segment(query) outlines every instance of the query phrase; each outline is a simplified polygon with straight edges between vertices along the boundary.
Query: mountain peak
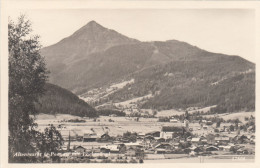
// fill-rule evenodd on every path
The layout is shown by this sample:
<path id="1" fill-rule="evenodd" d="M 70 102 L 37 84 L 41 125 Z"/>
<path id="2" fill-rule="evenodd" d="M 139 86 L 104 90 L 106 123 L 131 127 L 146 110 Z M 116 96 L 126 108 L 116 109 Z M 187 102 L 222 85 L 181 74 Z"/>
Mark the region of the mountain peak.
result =
<path id="1" fill-rule="evenodd" d="M 86 24 L 86 26 L 91 27 L 99 26 L 100 27 L 104 27 L 102 26 L 98 23 L 95 21 L 93 20 L 89 22 Z"/>

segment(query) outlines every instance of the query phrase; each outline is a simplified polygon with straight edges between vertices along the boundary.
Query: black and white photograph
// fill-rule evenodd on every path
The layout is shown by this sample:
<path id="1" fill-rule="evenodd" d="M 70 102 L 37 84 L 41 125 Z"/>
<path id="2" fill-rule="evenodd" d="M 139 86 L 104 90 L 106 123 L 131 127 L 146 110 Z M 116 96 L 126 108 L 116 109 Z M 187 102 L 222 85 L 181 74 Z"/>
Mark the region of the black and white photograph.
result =
<path id="1" fill-rule="evenodd" d="M 1 37 L 1 73 L 1 145 L 1 158 L 4 154 L 8 166 L 19 164 L 65 164 L 87 166 L 98 164 L 125 164 L 129 165 L 138 164 L 215 163 L 256 163 L 256 104 L 257 94 L 256 84 L 257 42 L 257 18 L 259 10 L 251 6 L 230 8 L 215 7 L 175 7 L 169 2 L 162 7 L 136 6 L 132 4 L 128 7 L 117 5 L 113 7 L 83 5 L 60 7 L 56 4 L 47 8 L 43 1 L 39 1 L 33 6 L 33 2 L 23 6 L 11 6 L 17 2 L 12 0 L 1 17 L 6 21 L 6 35 Z M 4 33 L 1 22 L 1 36 Z M 160 4 L 157 0 L 151 4 Z"/>

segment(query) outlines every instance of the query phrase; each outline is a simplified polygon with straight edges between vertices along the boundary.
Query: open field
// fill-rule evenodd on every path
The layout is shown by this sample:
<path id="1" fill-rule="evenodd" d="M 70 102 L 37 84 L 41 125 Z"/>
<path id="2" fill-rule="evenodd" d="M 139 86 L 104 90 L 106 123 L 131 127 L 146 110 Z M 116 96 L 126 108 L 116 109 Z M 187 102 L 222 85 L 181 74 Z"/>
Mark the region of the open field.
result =
<path id="1" fill-rule="evenodd" d="M 76 132 L 80 135 L 83 135 L 84 131 L 92 129 L 98 134 L 102 134 L 106 132 L 113 136 L 120 135 L 127 131 L 134 132 L 139 132 L 146 133 L 152 131 L 160 131 L 162 126 L 166 124 L 166 123 L 158 123 L 156 118 L 140 118 L 139 121 L 135 121 L 134 118 L 122 117 L 110 117 L 102 116 L 95 121 L 92 119 L 86 119 L 79 117 L 76 116 L 59 114 L 55 116 L 53 115 L 52 115 L 41 114 L 36 117 L 36 123 L 37 123 L 40 130 L 43 130 L 48 124 L 52 124 L 56 126 L 61 125 L 65 128 L 60 131 L 64 134 L 70 130 L 74 130 Z M 83 119 L 87 121 L 83 123 L 75 123 L 62 121 L 65 119 L 65 120 L 74 119 Z M 109 122 L 109 119 L 113 120 L 115 122 Z M 167 123 L 168 124 L 172 125 L 170 124 L 172 123 Z"/>
<path id="2" fill-rule="evenodd" d="M 92 119 L 84 118 L 76 116 L 65 114 L 57 114 L 56 116 L 52 115 L 41 114 L 37 115 L 35 120 L 38 125 L 38 129 L 42 131 L 48 124 L 52 124 L 56 126 L 62 125 L 62 129 L 60 129 L 63 136 L 68 136 L 70 130 L 72 134 L 76 134 L 83 137 L 84 132 L 91 130 L 91 129 L 99 135 L 101 135 L 107 132 L 111 136 L 123 135 L 126 131 L 141 133 L 147 133 L 153 131 L 160 131 L 163 126 L 183 126 L 182 122 L 173 123 L 167 122 L 156 122 L 159 120 L 156 118 L 139 118 L 139 121 L 134 120 L 137 118 L 123 117 L 117 117 L 101 116 L 95 121 Z M 201 128 L 200 124 L 195 122 L 195 123 L 191 122 L 189 125 L 193 130 L 194 134 L 202 135 L 206 135 L 210 133 L 214 133 L 215 125 L 209 126 L 205 129 Z M 87 121 L 85 122 L 79 123 L 69 122 L 65 121 L 71 119 L 78 119 Z M 236 135 L 236 133 L 232 131 L 229 135 L 226 131 L 225 133 L 220 133 L 232 137 Z M 221 126 L 230 126 L 232 123 L 222 123 Z M 246 133 L 241 130 L 241 134 L 248 134 Z M 251 115 L 251 112 L 246 115 Z"/>
<path id="3" fill-rule="evenodd" d="M 225 113 L 221 114 L 207 115 L 203 115 L 203 117 L 216 117 L 223 118 L 225 120 L 234 119 L 238 119 L 242 122 L 244 123 L 245 121 L 246 123 L 245 118 L 246 117 L 250 117 L 251 115 L 255 117 L 255 112 L 239 112 L 237 113 Z"/>
<path id="4" fill-rule="evenodd" d="M 185 113 L 184 111 L 179 111 L 172 109 L 170 110 L 163 110 L 158 112 L 156 116 L 157 117 L 166 117 L 174 115 L 181 115 Z"/>

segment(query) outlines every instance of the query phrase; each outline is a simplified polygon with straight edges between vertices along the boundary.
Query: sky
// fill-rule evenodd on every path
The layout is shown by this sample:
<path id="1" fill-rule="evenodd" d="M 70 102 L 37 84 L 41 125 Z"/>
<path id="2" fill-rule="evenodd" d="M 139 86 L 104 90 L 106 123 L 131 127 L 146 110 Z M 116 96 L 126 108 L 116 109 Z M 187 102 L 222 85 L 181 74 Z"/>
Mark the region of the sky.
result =
<path id="1" fill-rule="evenodd" d="M 103 26 L 116 31 L 129 37 L 144 41 L 162 41 L 176 39 L 174 40 L 184 41 L 203 49 L 213 52 L 231 55 L 238 55 L 250 61 L 255 62 L 255 14 L 254 10 L 248 9 L 42 9 L 32 10 L 25 9 L 14 11 L 10 10 L 8 15 L 14 20 L 21 14 L 26 14 L 27 18 L 32 22 L 33 33 L 40 35 L 42 46 L 48 46 L 54 44 L 66 37 L 72 34 L 90 21 L 94 20 Z"/>

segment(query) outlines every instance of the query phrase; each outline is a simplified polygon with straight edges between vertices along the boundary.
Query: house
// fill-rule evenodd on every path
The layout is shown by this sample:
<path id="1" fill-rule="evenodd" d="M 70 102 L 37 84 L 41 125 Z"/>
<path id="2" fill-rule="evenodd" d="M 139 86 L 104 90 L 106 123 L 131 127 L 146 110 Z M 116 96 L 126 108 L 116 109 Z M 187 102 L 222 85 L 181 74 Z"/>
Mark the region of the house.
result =
<path id="1" fill-rule="evenodd" d="M 96 133 L 92 133 L 88 134 L 90 133 L 85 133 L 83 137 L 83 142 L 92 142 L 96 141 L 96 140 L 98 137 Z"/>
<path id="2" fill-rule="evenodd" d="M 226 142 L 226 143 L 230 141 L 230 138 L 228 137 L 215 137 L 214 141 L 215 139 L 215 142 L 219 143 L 217 142 Z"/>
<path id="3" fill-rule="evenodd" d="M 203 129 L 206 130 L 209 128 L 207 126 L 203 126 Z"/>
<path id="4" fill-rule="evenodd" d="M 203 144 L 206 144 L 208 142 L 206 137 L 202 136 L 201 135 L 200 140 Z"/>
<path id="5" fill-rule="evenodd" d="M 192 138 L 191 141 L 191 143 L 196 144 L 198 144 L 200 142 L 200 138 Z"/>
<path id="6" fill-rule="evenodd" d="M 173 123 L 177 123 L 179 121 L 176 119 L 170 119 L 170 122 Z"/>
<path id="7" fill-rule="evenodd" d="M 229 145 L 222 145 L 224 146 L 219 146 L 219 149 L 227 152 L 231 150 L 229 149 L 233 146 Z"/>
<path id="8" fill-rule="evenodd" d="M 124 143 L 124 144 L 128 150 L 130 148 L 136 149 L 137 148 L 142 148 L 142 145 L 139 143 L 134 143 L 130 142 L 132 143 Z"/>
<path id="9" fill-rule="evenodd" d="M 120 146 L 118 145 L 104 145 L 106 146 L 101 146 L 100 149 L 101 152 L 104 153 L 119 153 L 120 149 Z"/>
<path id="10" fill-rule="evenodd" d="M 166 153 L 166 149 L 158 148 L 155 150 L 156 155 L 157 154 L 165 154 Z"/>
<path id="11" fill-rule="evenodd" d="M 253 153 L 252 149 L 247 148 L 243 147 L 239 149 L 235 152 L 238 154 L 253 154 Z"/>
<path id="12" fill-rule="evenodd" d="M 156 138 L 158 137 L 155 138 L 157 143 L 166 142 L 166 139 L 162 138 Z"/>
<path id="13" fill-rule="evenodd" d="M 189 148 L 192 152 L 193 151 L 197 153 L 202 151 L 201 147 L 192 146 Z"/>
<path id="14" fill-rule="evenodd" d="M 83 153 L 87 150 L 85 148 L 81 146 L 77 146 L 75 149 L 75 152 L 79 153 Z"/>
<path id="15" fill-rule="evenodd" d="M 147 134 L 146 132 L 145 137 L 149 136 L 156 137 L 160 137 L 160 131 L 153 131 L 148 133 Z"/>
<path id="16" fill-rule="evenodd" d="M 163 126 L 160 134 L 160 137 L 166 139 L 172 139 L 174 135 L 174 134 L 178 134 L 183 133 L 184 129 L 183 127 L 168 126 L 164 126 L 164 128 Z"/>
<path id="17" fill-rule="evenodd" d="M 106 142 L 111 141 L 111 137 L 106 133 L 102 135 L 101 135 L 99 139 L 97 140 L 100 142 Z"/>
<path id="18" fill-rule="evenodd" d="M 206 123 L 207 121 L 206 120 L 202 120 L 202 123 Z"/>
<path id="19" fill-rule="evenodd" d="M 136 150 L 134 148 L 130 147 L 131 148 L 127 149 L 125 155 L 127 156 L 131 156 L 132 157 L 136 155 Z"/>
<path id="20" fill-rule="evenodd" d="M 176 148 L 178 148 L 180 144 L 181 143 L 175 143 L 172 145 Z"/>
<path id="21" fill-rule="evenodd" d="M 242 136 L 238 136 L 234 137 L 234 141 L 237 143 L 241 144 L 250 143 L 250 139 L 245 135 L 240 135 Z"/>
<path id="22" fill-rule="evenodd" d="M 190 135 L 186 140 L 186 141 L 191 142 L 192 138 Z"/>
<path id="23" fill-rule="evenodd" d="M 206 151 L 218 151 L 220 149 L 218 147 L 214 146 L 210 146 L 206 148 Z"/>
<path id="24" fill-rule="evenodd" d="M 143 138 L 146 140 L 149 140 L 152 141 L 156 139 L 151 135 L 147 135 Z M 160 135 L 160 134 L 159 133 L 159 135 Z"/>
<path id="25" fill-rule="evenodd" d="M 142 138 L 145 137 L 146 134 L 142 132 L 140 132 L 139 134 L 138 132 L 138 137 Z"/>
<path id="26" fill-rule="evenodd" d="M 206 125 L 212 125 L 213 124 L 212 121 L 206 121 Z"/>
<path id="27" fill-rule="evenodd" d="M 191 156 L 195 156 L 197 154 L 193 151 L 192 151 L 188 154 Z"/>
<path id="28" fill-rule="evenodd" d="M 83 141 L 83 136 L 77 136 L 76 139 L 78 141 Z"/>
<path id="29" fill-rule="evenodd" d="M 173 132 L 161 132 L 160 137 L 164 139 L 172 139 L 173 137 Z"/>
<path id="30" fill-rule="evenodd" d="M 143 138 L 139 137 L 136 138 L 136 143 L 142 144 L 144 140 Z"/>

